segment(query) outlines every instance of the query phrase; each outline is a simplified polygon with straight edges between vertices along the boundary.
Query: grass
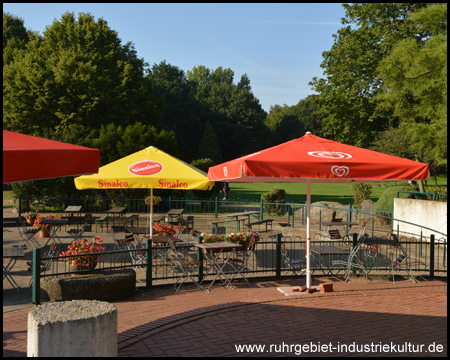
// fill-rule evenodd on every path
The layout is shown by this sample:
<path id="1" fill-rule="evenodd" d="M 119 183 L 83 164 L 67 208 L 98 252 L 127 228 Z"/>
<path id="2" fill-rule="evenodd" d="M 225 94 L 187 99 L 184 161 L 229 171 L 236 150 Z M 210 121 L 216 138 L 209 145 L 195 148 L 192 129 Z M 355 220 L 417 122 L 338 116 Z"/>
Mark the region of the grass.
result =
<path id="1" fill-rule="evenodd" d="M 259 201 L 261 194 L 271 191 L 274 188 L 280 188 L 286 190 L 286 202 L 306 202 L 306 197 L 307 187 L 306 183 L 230 183 L 229 200 L 248 199 Z M 340 203 L 346 205 L 354 203 L 352 188 L 352 183 L 311 183 L 311 202 L 327 201 Z M 372 192 L 369 200 L 376 202 L 382 194 L 388 187 L 393 186 L 394 182 L 383 182 L 381 183 L 372 183 Z M 438 186 L 447 186 L 447 175 L 442 175 L 438 177 Z M 427 181 L 429 187 L 434 187 L 434 178 Z M 397 182 L 398 185 L 403 182 Z"/>

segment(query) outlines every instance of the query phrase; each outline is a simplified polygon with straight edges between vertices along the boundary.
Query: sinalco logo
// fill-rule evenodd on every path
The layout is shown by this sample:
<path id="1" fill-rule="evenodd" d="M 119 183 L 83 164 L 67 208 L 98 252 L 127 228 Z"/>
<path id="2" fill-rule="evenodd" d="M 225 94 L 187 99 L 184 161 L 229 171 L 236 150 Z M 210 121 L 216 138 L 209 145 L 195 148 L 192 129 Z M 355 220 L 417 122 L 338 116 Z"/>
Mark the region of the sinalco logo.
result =
<path id="1" fill-rule="evenodd" d="M 128 167 L 129 172 L 135 175 L 143 176 L 147 176 L 154 175 L 162 171 L 164 166 L 160 163 L 156 161 L 147 160 L 143 160 L 132 164 Z"/>
<path id="2" fill-rule="evenodd" d="M 349 154 L 341 152 L 321 151 L 311 151 L 313 152 L 308 152 L 308 155 L 319 158 L 334 159 L 349 159 L 353 157 Z"/>
<path id="3" fill-rule="evenodd" d="M 223 172 L 225 177 L 228 177 L 228 172 L 227 167 L 223 167 Z"/>

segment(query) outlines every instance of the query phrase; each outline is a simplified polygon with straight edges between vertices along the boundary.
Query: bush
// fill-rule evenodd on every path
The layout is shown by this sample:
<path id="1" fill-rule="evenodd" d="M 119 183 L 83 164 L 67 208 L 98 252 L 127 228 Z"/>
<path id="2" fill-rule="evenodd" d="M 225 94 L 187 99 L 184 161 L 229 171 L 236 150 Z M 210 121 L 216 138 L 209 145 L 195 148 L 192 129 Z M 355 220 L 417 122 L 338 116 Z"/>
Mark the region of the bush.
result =
<path id="1" fill-rule="evenodd" d="M 398 191 L 418 191 L 417 185 L 409 185 L 400 185 L 388 187 L 383 193 L 375 204 L 375 210 L 381 212 L 386 211 L 390 211 L 394 205 L 394 199 L 396 196 Z M 404 193 L 400 195 L 403 198 L 409 198 L 414 199 L 417 197 L 413 194 L 408 194 Z"/>
<path id="2" fill-rule="evenodd" d="M 371 184 L 359 183 L 352 183 L 352 189 L 354 197 L 354 206 L 360 209 L 361 205 L 364 200 L 369 200 L 372 192 L 372 186 Z"/>
<path id="3" fill-rule="evenodd" d="M 285 190 L 283 189 L 274 188 L 272 191 L 265 193 L 262 194 L 261 197 L 265 203 L 277 203 L 284 202 L 286 194 Z M 279 205 L 275 205 L 271 204 L 269 205 L 264 205 L 264 209 L 268 211 L 270 216 L 272 211 L 279 215 L 281 214 L 281 206 Z"/>

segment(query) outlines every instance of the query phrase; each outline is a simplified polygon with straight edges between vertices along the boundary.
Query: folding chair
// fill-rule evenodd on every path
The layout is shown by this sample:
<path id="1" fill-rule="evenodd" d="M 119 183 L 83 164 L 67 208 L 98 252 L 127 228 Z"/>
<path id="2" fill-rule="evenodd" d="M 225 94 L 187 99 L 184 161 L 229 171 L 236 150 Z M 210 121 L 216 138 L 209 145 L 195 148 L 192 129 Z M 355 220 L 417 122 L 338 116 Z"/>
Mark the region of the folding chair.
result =
<path id="1" fill-rule="evenodd" d="M 33 227 L 33 228 L 28 229 L 26 225 L 23 221 L 21 217 L 18 217 L 17 222 L 18 220 L 18 227 L 20 235 L 21 236 L 23 240 L 20 245 L 23 247 L 27 246 L 29 241 L 33 242 L 37 248 L 38 246 L 39 248 L 39 243 L 37 239 L 34 235 L 39 231 L 38 229 Z"/>
<path id="2" fill-rule="evenodd" d="M 113 251 L 124 250 L 130 250 L 132 245 L 135 240 L 134 235 L 124 226 L 112 226 L 111 228 L 112 234 L 113 232 L 114 247 Z M 118 258 L 122 258 L 126 262 L 128 260 L 133 261 L 131 253 L 128 253 L 123 253 L 116 254 L 112 259 L 114 263 Z"/>
<path id="3" fill-rule="evenodd" d="M 193 277 L 196 273 L 198 269 L 201 264 L 201 261 L 194 259 L 189 259 L 189 256 L 184 251 L 180 251 L 171 240 L 170 242 L 170 246 L 172 250 L 177 269 L 178 269 L 182 274 L 177 280 L 174 286 L 175 291 L 178 293 L 181 287 L 186 280 L 191 279 L 196 287 L 200 290 L 203 289 Z"/>
<path id="4" fill-rule="evenodd" d="M 294 275 L 299 276 L 298 272 L 301 272 L 302 274 L 306 272 L 306 267 L 303 259 L 291 259 L 290 255 L 285 245 L 282 241 L 281 246 L 281 252 L 284 263 L 286 268 L 288 268 L 288 271 L 293 271 Z"/>
<path id="5" fill-rule="evenodd" d="M 130 253 L 131 263 L 136 266 L 134 268 L 136 271 L 138 268 L 142 271 L 144 276 L 146 275 L 144 268 L 147 264 L 146 259 L 147 259 L 146 255 L 147 253 L 146 246 L 145 244 L 141 244 L 129 243 L 127 246 L 128 249 L 131 250 Z"/>
<path id="6" fill-rule="evenodd" d="M 243 274 L 242 271 L 247 267 L 248 261 L 250 257 L 253 253 L 256 245 L 256 241 L 253 237 L 249 243 L 246 251 L 242 252 L 237 252 L 237 254 L 243 253 L 242 254 L 242 259 L 238 258 L 231 258 L 227 259 L 228 264 L 229 264 L 233 267 L 235 271 L 234 273 L 230 278 L 230 282 L 238 275 L 240 275 L 244 280 L 247 284 L 249 286 L 250 286 L 249 282 Z"/>
<path id="7" fill-rule="evenodd" d="M 86 221 L 82 226 L 82 227 L 78 229 L 78 228 L 69 229 L 67 232 L 69 235 L 73 237 L 74 241 L 79 240 L 82 236 L 85 231 L 90 227 Z"/>
<path id="8" fill-rule="evenodd" d="M 353 243 L 349 236 L 344 236 L 349 246 L 349 254 L 347 259 L 341 259 L 332 261 L 333 267 L 339 265 L 344 267 L 345 271 L 345 277 L 344 275 L 345 282 L 347 282 L 352 272 L 352 269 L 355 268 L 361 273 L 365 275 L 367 283 L 368 277 L 368 271 L 367 267 L 366 262 L 363 261 L 361 257 L 361 252 L 365 250 L 361 248 L 364 243 L 364 240 L 369 236 L 366 234 L 358 241 L 357 246 L 353 247 Z M 358 251 L 360 254 L 358 257 Z"/>

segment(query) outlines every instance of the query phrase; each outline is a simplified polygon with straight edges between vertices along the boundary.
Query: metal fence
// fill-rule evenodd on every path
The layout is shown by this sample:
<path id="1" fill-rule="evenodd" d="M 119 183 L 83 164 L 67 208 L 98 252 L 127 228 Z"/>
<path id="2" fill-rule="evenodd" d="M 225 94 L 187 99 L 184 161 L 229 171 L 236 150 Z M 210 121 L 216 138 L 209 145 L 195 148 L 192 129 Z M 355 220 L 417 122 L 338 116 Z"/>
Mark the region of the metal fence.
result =
<path id="1" fill-rule="evenodd" d="M 149 238 L 145 244 L 123 250 L 119 250 L 112 245 L 105 245 L 106 251 L 101 253 L 96 253 L 98 263 L 94 271 L 99 270 L 103 271 L 127 268 L 134 268 L 139 276 L 144 279 L 146 287 L 151 287 L 157 283 L 174 284 L 180 276 L 180 272 L 170 254 L 169 247 L 165 253 L 152 246 Z M 249 278 L 266 277 L 282 277 L 299 275 L 289 265 L 282 250 L 282 243 L 287 250 L 291 259 L 297 259 L 306 265 L 305 246 L 305 240 L 297 236 L 293 238 L 276 234 L 259 240 L 248 262 L 244 272 L 245 276 Z M 412 275 L 431 276 L 447 276 L 447 244 L 446 239 L 436 239 L 433 235 L 429 240 L 413 237 L 409 238 L 401 237 L 399 240 L 411 258 L 417 261 L 411 271 Z M 61 256 L 55 253 L 41 256 L 41 249 L 35 248 L 33 252 L 33 303 L 40 304 L 40 279 L 49 276 L 62 276 L 81 272 L 79 271 L 70 271 L 67 260 L 81 255 L 71 255 Z M 336 241 L 316 239 L 310 242 L 316 246 L 332 245 L 343 251 L 328 257 L 312 254 L 311 269 L 313 276 L 341 276 L 345 273 L 342 267 L 333 266 L 333 261 L 346 259 L 346 252 L 349 248 L 349 241 L 344 239 Z M 399 255 L 399 248 L 378 250 L 376 260 L 367 265 L 369 275 L 391 276 L 393 272 L 392 263 Z M 202 258 L 200 252 L 192 243 L 179 246 L 198 259 Z M 206 260 L 204 259 L 197 276 L 200 282 L 203 278 Z M 397 269 L 394 273 L 403 275 L 408 273 L 406 269 Z M 214 271 L 204 280 L 209 281 L 211 277 L 216 275 Z M 356 245 L 356 234 L 352 242 Z M 191 240 L 202 241 L 201 238 Z M 225 271 L 230 272 L 230 268 Z"/>

